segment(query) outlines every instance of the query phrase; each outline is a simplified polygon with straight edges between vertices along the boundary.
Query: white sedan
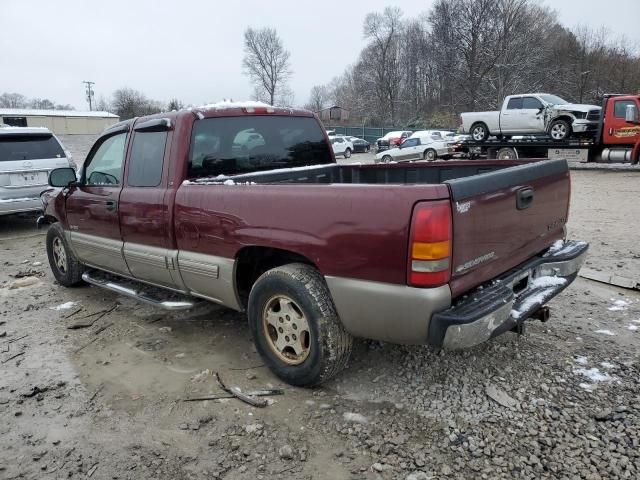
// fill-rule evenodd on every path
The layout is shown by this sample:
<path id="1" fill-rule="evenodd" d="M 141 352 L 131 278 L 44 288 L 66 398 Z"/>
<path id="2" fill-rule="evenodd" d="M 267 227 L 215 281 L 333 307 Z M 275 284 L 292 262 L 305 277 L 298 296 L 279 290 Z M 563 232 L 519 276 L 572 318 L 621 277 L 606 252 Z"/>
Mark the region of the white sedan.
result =
<path id="1" fill-rule="evenodd" d="M 389 150 L 378 153 L 375 158 L 376 163 L 383 163 L 419 160 L 425 160 L 430 161 L 451 156 L 453 152 L 452 148 L 449 146 L 449 142 L 432 136 L 426 136 L 422 137 L 414 137 L 406 139 L 400 146 Z"/>
<path id="2" fill-rule="evenodd" d="M 335 156 L 341 155 L 345 158 L 350 158 L 352 153 L 355 150 L 351 141 L 345 137 L 341 136 L 329 136 Z"/>

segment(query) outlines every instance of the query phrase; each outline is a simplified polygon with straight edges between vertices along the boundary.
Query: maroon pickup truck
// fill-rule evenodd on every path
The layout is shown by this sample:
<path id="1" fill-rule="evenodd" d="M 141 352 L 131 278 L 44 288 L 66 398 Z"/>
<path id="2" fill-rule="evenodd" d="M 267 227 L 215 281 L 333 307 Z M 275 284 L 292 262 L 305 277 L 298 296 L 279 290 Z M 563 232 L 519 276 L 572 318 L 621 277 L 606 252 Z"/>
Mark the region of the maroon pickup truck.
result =
<path id="1" fill-rule="evenodd" d="M 247 104 L 215 105 L 123 121 L 106 130 L 91 148 L 78 181 L 72 169 L 54 169 L 49 184 L 62 190 L 42 196 L 46 212 L 41 220 L 50 224 L 46 244 L 52 271 L 60 284 L 71 287 L 86 282 L 168 309 L 190 308 L 202 298 L 246 313 L 258 352 L 277 375 L 295 385 L 316 385 L 336 374 L 348 360 L 354 336 L 404 344 L 427 344 L 450 349 L 470 347 L 509 330 L 519 330 L 526 318 L 547 319 L 546 303 L 573 281 L 586 255 L 587 243 L 564 240 L 570 193 L 570 177 L 566 161 L 465 161 L 372 165 L 338 165 L 323 127 L 311 112 Z"/>

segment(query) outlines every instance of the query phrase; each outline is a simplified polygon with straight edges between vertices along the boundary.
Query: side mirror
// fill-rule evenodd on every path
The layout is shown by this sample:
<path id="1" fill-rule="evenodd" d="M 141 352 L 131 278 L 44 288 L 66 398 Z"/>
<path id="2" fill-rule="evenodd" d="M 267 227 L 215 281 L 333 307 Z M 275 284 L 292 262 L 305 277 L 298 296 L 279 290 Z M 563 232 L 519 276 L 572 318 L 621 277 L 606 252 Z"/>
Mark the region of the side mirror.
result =
<path id="1" fill-rule="evenodd" d="M 50 186 L 55 187 L 59 187 L 64 188 L 69 186 L 77 181 L 76 174 L 73 168 L 67 167 L 59 168 L 52 170 L 49 176 L 48 182 Z"/>
<path id="2" fill-rule="evenodd" d="M 636 123 L 638 120 L 638 114 L 637 107 L 634 105 L 628 105 L 626 106 L 625 117 L 625 121 L 628 123 Z"/>

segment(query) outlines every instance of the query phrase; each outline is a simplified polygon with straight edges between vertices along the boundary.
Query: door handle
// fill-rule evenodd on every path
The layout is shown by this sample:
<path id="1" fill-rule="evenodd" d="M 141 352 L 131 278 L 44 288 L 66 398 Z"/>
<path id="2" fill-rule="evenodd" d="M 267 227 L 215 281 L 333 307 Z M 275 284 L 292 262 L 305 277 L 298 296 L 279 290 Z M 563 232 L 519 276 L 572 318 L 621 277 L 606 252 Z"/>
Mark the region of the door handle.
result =
<path id="1" fill-rule="evenodd" d="M 534 198 L 534 189 L 531 187 L 526 187 L 519 189 L 516 193 L 516 205 L 518 210 L 522 210 L 530 207 L 533 202 Z"/>
<path id="2" fill-rule="evenodd" d="M 110 200 L 106 202 L 106 210 L 109 211 L 113 211 L 115 210 L 117 206 L 117 202 L 114 200 Z"/>

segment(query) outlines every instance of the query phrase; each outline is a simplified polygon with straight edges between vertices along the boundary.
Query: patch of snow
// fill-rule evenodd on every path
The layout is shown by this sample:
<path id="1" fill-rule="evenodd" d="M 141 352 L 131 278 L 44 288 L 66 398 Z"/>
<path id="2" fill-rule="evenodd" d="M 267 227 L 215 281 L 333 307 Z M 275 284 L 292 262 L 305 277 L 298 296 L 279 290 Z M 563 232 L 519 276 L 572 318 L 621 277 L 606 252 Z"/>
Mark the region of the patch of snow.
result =
<path id="1" fill-rule="evenodd" d="M 332 163 L 330 164 L 321 164 L 298 167 L 282 168 L 264 171 L 256 172 L 234 175 L 231 177 L 223 175 L 219 175 L 215 177 L 205 177 L 197 179 L 183 181 L 182 185 L 202 185 L 223 184 L 225 180 L 232 178 L 235 183 L 242 184 L 237 180 L 249 177 L 256 177 L 273 174 L 303 171 L 326 168 L 332 168 L 337 166 L 337 164 Z M 249 184 L 253 185 L 257 183 L 252 181 L 248 181 L 243 184 L 249 185 Z"/>
<path id="2" fill-rule="evenodd" d="M 531 281 L 531 286 L 541 288 L 564 285 L 567 283 L 567 279 L 561 277 L 547 276 L 543 276 L 536 278 Z"/>
<path id="3" fill-rule="evenodd" d="M 593 333 L 597 333 L 610 336 L 614 336 L 617 335 L 613 332 L 609 330 L 605 329 L 599 329 L 601 330 L 597 330 Z"/>
<path id="4" fill-rule="evenodd" d="M 566 242 L 563 240 L 558 240 L 553 243 L 549 249 L 543 256 L 546 257 L 552 255 L 562 255 L 571 251 L 574 247 L 581 246 L 587 244 L 584 241 Z"/>
<path id="5" fill-rule="evenodd" d="M 235 185 L 235 182 L 233 180 L 229 179 L 223 182 L 224 185 Z"/>
<path id="6" fill-rule="evenodd" d="M 601 366 L 606 369 L 610 369 L 615 368 L 615 365 L 609 362 L 605 361 L 604 361 L 600 363 Z"/>
<path id="7" fill-rule="evenodd" d="M 630 320 L 634 323 L 640 324 L 640 319 L 636 319 L 634 320 Z"/>
<path id="8" fill-rule="evenodd" d="M 265 107 L 274 108 L 273 106 L 263 102 L 259 101 L 247 101 L 237 102 L 225 100 L 223 101 L 210 104 L 206 104 L 201 106 L 193 107 L 193 109 L 202 110 L 218 110 L 232 108 L 263 108 Z"/>
<path id="9" fill-rule="evenodd" d="M 582 365 L 587 365 L 588 363 L 588 357 L 584 356 L 578 356 L 575 358 L 575 362 Z"/>
<path id="10" fill-rule="evenodd" d="M 593 385 L 586 383 L 580 383 L 579 386 L 585 390 L 591 392 L 593 391 Z"/>
<path id="11" fill-rule="evenodd" d="M 628 330 L 632 331 L 636 331 L 640 329 L 640 327 L 637 325 L 629 324 L 627 327 Z"/>
<path id="12" fill-rule="evenodd" d="M 582 375 L 595 382 L 600 382 L 609 381 L 613 380 L 613 377 L 607 374 L 602 372 L 597 368 L 589 368 L 591 369 L 583 368 L 577 368 L 573 370 L 574 374 Z"/>
<path id="13" fill-rule="evenodd" d="M 50 307 L 51 310 L 55 310 L 57 311 L 70 309 L 77 305 L 79 303 L 77 302 L 70 301 L 53 307 Z"/>
<path id="14" fill-rule="evenodd" d="M 616 299 L 612 298 L 610 299 L 613 303 L 614 304 L 607 309 L 610 311 L 623 311 L 627 309 L 630 304 L 631 306 L 631 301 L 629 301 L 621 299 Z"/>
<path id="15" fill-rule="evenodd" d="M 360 414 L 356 413 L 349 412 L 345 412 L 343 415 L 343 419 L 346 421 L 351 422 L 362 424 L 366 424 L 368 423 L 368 419 L 364 416 Z"/>

